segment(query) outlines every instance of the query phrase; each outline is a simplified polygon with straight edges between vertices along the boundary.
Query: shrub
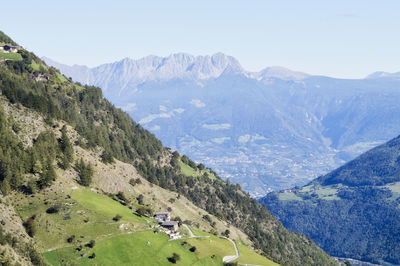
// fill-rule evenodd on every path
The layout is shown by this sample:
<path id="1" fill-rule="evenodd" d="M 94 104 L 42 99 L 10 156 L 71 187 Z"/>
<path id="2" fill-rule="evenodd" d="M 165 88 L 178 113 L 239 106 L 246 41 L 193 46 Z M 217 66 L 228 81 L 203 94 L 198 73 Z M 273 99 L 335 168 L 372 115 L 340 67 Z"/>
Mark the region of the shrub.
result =
<path id="1" fill-rule="evenodd" d="M 89 240 L 91 241 L 84 246 L 86 246 L 90 248 L 93 248 L 95 245 L 95 240 Z"/>
<path id="2" fill-rule="evenodd" d="M 190 250 L 188 251 L 195 252 L 197 248 L 194 246 L 193 246 L 189 249 Z"/>
<path id="3" fill-rule="evenodd" d="M 227 229 L 221 234 L 227 237 L 229 237 L 230 233 L 230 230 Z"/>
<path id="4" fill-rule="evenodd" d="M 144 197 L 141 193 L 137 198 L 138 204 L 143 205 L 143 199 Z"/>
<path id="5" fill-rule="evenodd" d="M 67 237 L 67 242 L 70 243 L 72 243 L 75 239 L 75 235 L 70 236 L 68 239 Z"/>
<path id="6" fill-rule="evenodd" d="M 123 192 L 122 193 L 121 191 L 117 193 L 116 196 L 118 199 L 126 203 L 130 202 L 129 201 L 126 197 Z"/>
<path id="7" fill-rule="evenodd" d="M 95 253 L 93 253 L 87 258 L 92 259 L 94 259 L 96 257 Z"/>
<path id="8" fill-rule="evenodd" d="M 46 210 L 46 213 L 51 214 L 58 213 L 61 207 L 61 206 L 57 204 L 52 206 Z"/>
<path id="9" fill-rule="evenodd" d="M 176 262 L 180 260 L 180 255 L 176 253 L 173 253 L 172 257 L 170 257 L 169 256 L 168 261 L 170 261 L 170 262 L 175 264 Z"/>
<path id="10" fill-rule="evenodd" d="M 150 216 L 148 217 L 152 216 L 153 211 L 151 210 L 153 209 L 142 207 L 141 207 L 137 209 L 137 213 L 142 216 Z"/>
<path id="11" fill-rule="evenodd" d="M 173 198 L 171 198 L 168 200 L 170 203 L 174 203 L 175 201 L 175 199 Z"/>
<path id="12" fill-rule="evenodd" d="M 113 220 L 117 222 L 118 221 L 122 218 L 122 216 L 118 214 L 114 217 L 113 216 Z"/>
<path id="13" fill-rule="evenodd" d="M 23 227 L 24 226 L 27 233 L 30 237 L 34 237 L 34 236 L 36 233 L 37 229 L 35 221 L 35 216 L 31 216 L 33 217 L 28 218 L 26 222 L 23 223 Z"/>

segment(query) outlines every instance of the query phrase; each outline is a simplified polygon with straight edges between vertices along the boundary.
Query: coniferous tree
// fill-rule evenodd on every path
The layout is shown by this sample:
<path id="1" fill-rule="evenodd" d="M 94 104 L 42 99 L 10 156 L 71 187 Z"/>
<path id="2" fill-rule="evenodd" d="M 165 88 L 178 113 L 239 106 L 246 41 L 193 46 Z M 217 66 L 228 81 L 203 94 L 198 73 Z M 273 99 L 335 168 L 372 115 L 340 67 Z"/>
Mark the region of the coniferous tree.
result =
<path id="1" fill-rule="evenodd" d="M 5 179 L 1 182 L 0 189 L 3 194 L 4 195 L 8 195 L 10 193 L 11 189 L 9 182 L 8 183 L 7 179 Z"/>
<path id="2" fill-rule="evenodd" d="M 41 189 L 50 186 L 53 181 L 56 180 L 56 174 L 53 166 L 51 165 L 53 164 L 49 164 L 40 176 L 39 180 L 38 181 L 38 187 Z"/>
<path id="3" fill-rule="evenodd" d="M 64 170 L 68 169 L 70 166 L 71 162 L 73 159 L 73 148 L 71 143 L 68 137 L 67 132 L 66 126 L 64 125 L 61 130 L 62 135 L 61 138 L 60 142 L 60 146 L 62 153 L 62 166 Z"/>
<path id="4" fill-rule="evenodd" d="M 89 186 L 90 185 L 92 181 L 92 177 L 94 172 L 93 168 L 90 162 L 87 165 L 83 160 L 83 158 L 81 158 L 81 159 L 76 165 L 76 170 L 78 171 L 79 177 L 80 178 L 78 181 L 81 185 L 85 186 Z"/>

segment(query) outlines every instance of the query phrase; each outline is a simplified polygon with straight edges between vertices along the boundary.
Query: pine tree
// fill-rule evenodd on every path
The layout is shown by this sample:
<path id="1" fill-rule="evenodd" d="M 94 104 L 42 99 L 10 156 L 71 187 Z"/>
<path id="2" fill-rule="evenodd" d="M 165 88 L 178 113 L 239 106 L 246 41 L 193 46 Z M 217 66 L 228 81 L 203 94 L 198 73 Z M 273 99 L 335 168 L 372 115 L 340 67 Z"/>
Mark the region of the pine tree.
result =
<path id="1" fill-rule="evenodd" d="M 76 170 L 78 171 L 79 175 L 80 178 L 79 183 L 84 186 L 88 186 L 90 185 L 92 181 L 92 177 L 94 172 L 93 168 L 90 162 L 87 164 L 86 165 L 82 158 L 81 159 L 76 165 Z"/>
<path id="2" fill-rule="evenodd" d="M 55 179 L 56 181 L 56 174 L 54 168 L 51 164 L 49 164 L 46 169 L 40 176 L 38 183 L 39 188 L 43 189 L 44 188 L 51 185 L 51 184 Z"/>
<path id="3" fill-rule="evenodd" d="M 60 146 L 62 153 L 62 166 L 64 170 L 68 169 L 73 158 L 73 148 L 71 143 L 68 137 L 67 132 L 66 126 L 64 125 L 61 130 L 62 135 L 61 137 Z"/>
<path id="4" fill-rule="evenodd" d="M 4 195 L 8 195 L 10 193 L 11 189 L 9 182 L 8 183 L 7 179 L 5 179 L 1 182 L 0 189 L 3 194 Z"/>

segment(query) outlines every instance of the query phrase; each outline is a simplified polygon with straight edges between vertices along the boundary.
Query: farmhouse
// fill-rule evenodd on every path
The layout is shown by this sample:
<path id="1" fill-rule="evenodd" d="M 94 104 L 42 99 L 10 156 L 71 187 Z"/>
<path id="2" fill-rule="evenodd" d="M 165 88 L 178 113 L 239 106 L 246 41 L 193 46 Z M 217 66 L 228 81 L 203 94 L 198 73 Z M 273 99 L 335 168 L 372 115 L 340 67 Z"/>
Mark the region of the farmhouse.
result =
<path id="1" fill-rule="evenodd" d="M 172 231 L 173 232 L 177 232 L 179 227 L 178 222 L 176 221 L 165 221 L 167 222 L 162 222 L 160 225 L 168 230 Z"/>
<path id="2" fill-rule="evenodd" d="M 14 53 L 18 52 L 18 51 L 20 48 L 20 46 L 16 46 L 4 45 L 0 45 L 0 51 L 7 53 Z"/>
<path id="3" fill-rule="evenodd" d="M 171 217 L 170 219 L 170 214 L 168 213 L 156 213 L 154 216 L 154 217 L 159 223 L 163 222 L 170 221 Z"/>

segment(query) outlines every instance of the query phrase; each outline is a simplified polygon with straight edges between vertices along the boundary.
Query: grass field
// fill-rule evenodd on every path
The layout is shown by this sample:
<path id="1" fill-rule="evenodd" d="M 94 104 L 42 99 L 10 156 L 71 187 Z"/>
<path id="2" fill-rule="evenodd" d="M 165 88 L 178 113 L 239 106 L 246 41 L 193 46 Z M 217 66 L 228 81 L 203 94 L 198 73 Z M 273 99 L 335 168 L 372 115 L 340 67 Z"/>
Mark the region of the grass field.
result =
<path id="1" fill-rule="evenodd" d="M 187 176 L 197 177 L 201 177 L 206 173 L 208 174 L 208 178 L 213 179 L 215 179 L 216 178 L 214 174 L 213 174 L 207 169 L 202 170 L 194 169 L 188 165 L 179 160 L 179 165 L 183 174 Z"/>
<path id="2" fill-rule="evenodd" d="M 180 259 L 176 265 L 222 265 L 222 256 L 214 256 L 213 258 L 206 256 L 199 256 L 199 252 L 190 252 L 189 249 L 192 245 L 184 244 L 184 240 L 168 241 L 168 236 L 162 233 L 157 234 L 151 231 L 137 233 L 113 237 L 99 242 L 91 249 L 86 247 L 79 252 L 72 248 L 65 248 L 45 253 L 44 255 L 47 261 L 53 265 L 70 265 L 74 263 L 81 265 L 174 265 L 167 260 L 174 252 L 180 255 Z M 96 256 L 93 260 L 87 257 L 94 252 Z"/>
<path id="3" fill-rule="evenodd" d="M 74 234 L 76 239 L 75 243 L 86 243 L 91 240 L 100 240 L 108 237 L 111 235 L 116 235 L 143 230 L 147 230 L 154 222 L 147 222 L 144 218 L 136 216 L 133 211 L 108 197 L 103 195 L 98 194 L 87 189 L 79 189 L 73 191 L 69 198 L 66 194 L 63 198 L 59 195 L 53 199 L 51 194 L 37 196 L 28 200 L 29 204 L 24 204 L 23 200 L 17 210 L 24 220 L 36 214 L 37 232 L 35 237 L 38 241 L 40 250 L 46 251 L 51 248 L 59 248 L 73 245 L 65 240 Z M 49 214 L 45 212 L 52 205 L 59 205 L 60 209 L 58 213 Z M 121 220 L 116 222 L 111 219 L 118 214 L 122 216 Z M 124 229 L 119 229 L 122 224 Z"/>
<path id="4" fill-rule="evenodd" d="M 287 192 L 285 193 L 281 193 L 277 194 L 279 195 L 279 200 L 293 200 L 302 201 L 303 199 L 292 192 Z"/>
<path id="5" fill-rule="evenodd" d="M 71 197 L 79 203 L 84 207 L 108 218 L 111 219 L 118 214 L 122 216 L 121 222 L 122 221 L 141 223 L 145 222 L 144 218 L 139 217 L 133 213 L 133 211 L 110 198 L 106 196 L 92 192 L 90 189 L 78 189 L 71 192 Z"/>
<path id="6" fill-rule="evenodd" d="M 20 54 L 18 53 L 8 53 L 0 52 L 0 59 L 15 60 L 22 60 L 22 58 Z"/>
<path id="7" fill-rule="evenodd" d="M 167 260 L 174 253 L 179 254 L 180 258 L 176 265 L 223 265 L 222 260 L 224 256 L 234 255 L 235 251 L 232 243 L 226 240 L 192 228 L 195 235 L 202 236 L 207 235 L 211 237 L 207 238 L 194 238 L 169 241 L 169 237 L 163 233 L 155 233 L 150 230 L 128 234 L 112 236 L 98 240 L 92 249 L 83 245 L 88 242 L 75 242 L 73 246 L 67 247 L 45 252 L 44 256 L 51 265 L 72 265 L 76 264 L 81 265 L 174 265 Z M 238 247 L 240 255 L 238 262 L 242 264 L 271 265 L 278 265 L 263 257 L 244 245 L 239 243 Z M 196 251 L 192 253 L 189 249 L 196 246 Z M 89 258 L 94 253 L 96 258 Z M 75 250 L 81 245 L 81 250 Z"/>
<path id="8" fill-rule="evenodd" d="M 232 243 L 225 239 L 220 238 L 213 236 L 212 236 L 208 238 L 191 238 L 186 241 L 197 248 L 197 252 L 200 259 L 201 259 L 213 256 L 211 255 L 216 255 L 221 257 L 221 263 L 224 256 L 235 255 L 235 250 L 232 244 Z"/>
<path id="9" fill-rule="evenodd" d="M 31 66 L 34 71 L 39 71 L 41 67 L 45 69 L 47 69 L 47 66 L 41 63 L 39 64 L 34 61 L 32 61 Z"/>
<path id="10" fill-rule="evenodd" d="M 389 199 L 394 200 L 395 200 L 400 197 L 400 182 L 396 182 L 394 183 L 388 184 L 382 187 L 390 189 L 392 193 L 392 197 Z M 400 208 L 400 205 L 399 206 Z"/>
<path id="11" fill-rule="evenodd" d="M 58 73 L 57 74 L 57 79 L 62 83 L 66 82 L 67 80 L 64 75 L 62 75 Z"/>
<path id="12" fill-rule="evenodd" d="M 324 187 L 314 191 L 317 193 L 319 198 L 321 199 L 328 200 L 339 200 L 339 198 L 337 195 L 338 191 L 336 188 L 330 187 Z"/>
<path id="13" fill-rule="evenodd" d="M 240 264 L 247 264 L 273 266 L 278 265 L 280 265 L 258 254 L 249 248 L 242 244 L 238 243 L 237 246 L 238 246 L 239 254 L 240 255 L 238 259 L 233 262 L 237 262 Z"/>

